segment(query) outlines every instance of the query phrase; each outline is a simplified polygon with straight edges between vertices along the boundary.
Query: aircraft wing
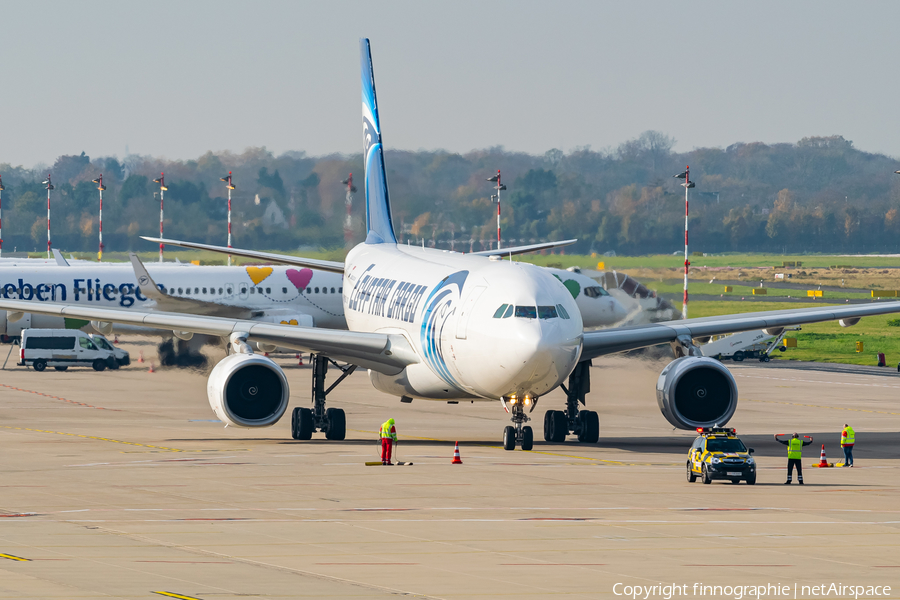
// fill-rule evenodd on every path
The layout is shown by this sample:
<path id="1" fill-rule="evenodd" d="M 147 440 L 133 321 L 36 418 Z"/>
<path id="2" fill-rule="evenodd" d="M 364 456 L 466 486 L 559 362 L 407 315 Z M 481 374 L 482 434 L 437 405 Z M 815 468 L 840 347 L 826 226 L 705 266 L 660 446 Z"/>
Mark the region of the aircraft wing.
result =
<path id="1" fill-rule="evenodd" d="M 396 375 L 406 366 L 420 362 L 417 355 L 402 335 L 358 332 L 256 322 L 247 320 L 151 311 L 136 311 L 48 302 L 0 299 L 0 310 L 42 314 L 108 322 L 226 337 L 236 332 L 246 332 L 250 342 L 260 342 L 307 352 L 324 354 L 336 360 L 344 361 L 389 375 Z"/>
<path id="2" fill-rule="evenodd" d="M 506 256 L 522 254 L 571 245 L 577 241 L 577 239 L 566 240 L 550 242 L 546 242 L 528 245 L 475 252 L 472 252 L 471 255 L 489 256 Z"/>
<path id="3" fill-rule="evenodd" d="M 170 239 L 141 236 L 142 239 L 153 242 L 192 249 L 203 250 L 264 261 L 303 267 L 342 274 L 344 270 L 344 262 L 321 260 L 264 252 L 225 247 Z"/>
<path id="4" fill-rule="evenodd" d="M 191 298 L 175 297 L 160 289 L 136 254 L 132 252 L 130 257 L 141 294 L 155 302 L 155 309 L 164 312 L 173 312 L 222 317 L 244 319 L 252 317 L 254 311 L 240 306 L 232 306 Z"/>
<path id="5" fill-rule="evenodd" d="M 857 320 L 863 317 L 900 312 L 900 301 L 887 301 L 864 305 L 834 306 L 747 313 L 690 319 L 585 332 L 581 361 L 608 354 L 631 350 L 675 341 L 681 336 L 696 338 L 760 329 L 772 329 L 811 323 L 839 320 Z"/>

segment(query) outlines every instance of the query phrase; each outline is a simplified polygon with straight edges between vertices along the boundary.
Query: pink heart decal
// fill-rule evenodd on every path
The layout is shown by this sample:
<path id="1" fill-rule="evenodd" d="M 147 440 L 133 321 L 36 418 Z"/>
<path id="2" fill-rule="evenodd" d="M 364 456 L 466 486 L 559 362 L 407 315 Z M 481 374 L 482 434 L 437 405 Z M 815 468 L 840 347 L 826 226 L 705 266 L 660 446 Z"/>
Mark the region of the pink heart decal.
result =
<path id="1" fill-rule="evenodd" d="M 297 289 L 301 291 L 307 287 L 313 276 L 313 272 L 310 268 L 306 268 L 299 270 L 293 269 L 289 269 L 285 272 L 288 279 Z"/>

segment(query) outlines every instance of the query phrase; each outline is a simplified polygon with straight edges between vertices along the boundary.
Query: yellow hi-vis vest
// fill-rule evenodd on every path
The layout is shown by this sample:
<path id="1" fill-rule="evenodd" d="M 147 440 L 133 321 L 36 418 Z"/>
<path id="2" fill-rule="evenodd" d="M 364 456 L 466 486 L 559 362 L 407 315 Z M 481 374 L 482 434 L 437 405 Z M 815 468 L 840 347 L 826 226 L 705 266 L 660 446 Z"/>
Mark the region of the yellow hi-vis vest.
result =
<path id="1" fill-rule="evenodd" d="M 855 443 L 855 433 L 852 427 L 848 426 L 842 431 L 841 444 L 842 446 L 847 445 L 851 445 Z M 846 437 L 842 436 L 845 431 L 846 433 Z"/>
<path id="2" fill-rule="evenodd" d="M 393 433 L 391 432 L 392 426 L 389 422 L 385 422 L 381 427 L 381 438 L 389 438 L 396 442 L 397 437 L 396 432 Z"/>
<path id="3" fill-rule="evenodd" d="M 788 444 L 788 459 L 801 459 L 803 440 L 800 438 L 792 438 Z"/>

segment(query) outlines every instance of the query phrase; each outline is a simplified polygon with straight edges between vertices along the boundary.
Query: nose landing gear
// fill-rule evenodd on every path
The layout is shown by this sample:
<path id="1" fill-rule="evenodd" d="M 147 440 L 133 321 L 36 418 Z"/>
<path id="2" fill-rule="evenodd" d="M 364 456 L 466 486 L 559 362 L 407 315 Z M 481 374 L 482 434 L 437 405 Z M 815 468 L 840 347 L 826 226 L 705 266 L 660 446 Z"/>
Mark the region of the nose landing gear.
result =
<path id="1" fill-rule="evenodd" d="M 513 425 L 505 427 L 503 435 L 503 446 L 505 450 L 514 450 L 517 443 L 520 444 L 522 450 L 529 451 L 533 449 L 533 429 L 529 426 L 525 425 L 530 419 L 525 412 L 525 400 L 518 398 L 502 398 L 501 401 L 504 408 L 511 416 Z M 532 411 L 537 401 L 536 398 L 528 400 Z"/>

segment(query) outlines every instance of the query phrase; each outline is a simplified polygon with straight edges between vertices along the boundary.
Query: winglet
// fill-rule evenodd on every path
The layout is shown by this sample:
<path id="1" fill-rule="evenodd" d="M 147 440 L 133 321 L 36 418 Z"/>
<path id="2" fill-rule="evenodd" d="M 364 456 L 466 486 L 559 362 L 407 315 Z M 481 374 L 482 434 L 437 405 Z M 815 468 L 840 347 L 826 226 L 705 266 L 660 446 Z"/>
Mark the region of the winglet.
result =
<path id="1" fill-rule="evenodd" d="M 58 249 L 52 247 L 52 252 L 58 266 L 70 266 L 66 259 L 62 255 Z"/>
<path id="2" fill-rule="evenodd" d="M 146 268 L 140 260 L 136 253 L 132 252 L 130 258 L 139 288 L 142 294 L 148 298 L 158 302 L 168 296 L 162 292 L 149 274 Z"/>
<path id="3" fill-rule="evenodd" d="M 372 61 L 369 40 L 364 38 L 360 40 L 361 60 L 362 106 L 364 145 L 367 233 L 366 244 L 397 243 L 392 224 L 390 204 L 383 155 L 380 121 L 378 112 Z"/>

